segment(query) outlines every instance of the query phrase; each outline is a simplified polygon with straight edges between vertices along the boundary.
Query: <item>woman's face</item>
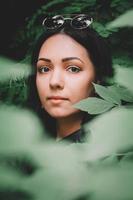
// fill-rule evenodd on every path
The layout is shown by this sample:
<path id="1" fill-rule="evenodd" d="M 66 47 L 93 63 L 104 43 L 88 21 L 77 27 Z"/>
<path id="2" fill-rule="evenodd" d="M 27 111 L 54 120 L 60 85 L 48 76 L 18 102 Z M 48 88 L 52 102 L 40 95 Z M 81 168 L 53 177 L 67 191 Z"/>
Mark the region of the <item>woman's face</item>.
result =
<path id="1" fill-rule="evenodd" d="M 72 38 L 70 36 L 63 34 L 57 34 L 52 36 L 45 41 L 42 46 L 40 50 L 38 58 L 37 67 L 36 83 L 39 96 L 43 107 L 53 118 L 67 117 L 78 113 L 82 111 L 80 111 L 72 106 L 72 105 L 81 100 L 91 95 L 92 91 L 92 81 L 94 81 L 95 77 L 94 67 L 85 48 Z"/>

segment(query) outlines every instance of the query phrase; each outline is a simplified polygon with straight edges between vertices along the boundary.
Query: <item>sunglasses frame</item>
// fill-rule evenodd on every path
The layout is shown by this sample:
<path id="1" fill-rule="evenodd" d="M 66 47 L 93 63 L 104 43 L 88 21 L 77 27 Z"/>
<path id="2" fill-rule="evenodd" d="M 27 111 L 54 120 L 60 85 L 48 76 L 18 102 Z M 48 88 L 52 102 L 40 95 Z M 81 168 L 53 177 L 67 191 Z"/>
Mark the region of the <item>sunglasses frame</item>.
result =
<path id="1" fill-rule="evenodd" d="M 84 29 L 88 27 L 92 24 L 93 20 L 93 18 L 85 14 L 77 14 L 79 15 L 74 14 L 65 14 L 64 16 L 62 15 L 56 15 L 50 18 L 52 19 L 50 20 L 54 20 L 54 17 L 61 17 L 63 22 L 62 24 L 55 27 L 53 26 L 54 27 L 50 27 L 46 26 L 46 21 L 47 21 L 49 17 L 47 17 L 43 20 L 42 25 L 44 27 L 45 27 L 50 30 L 62 27 L 66 20 L 71 20 L 70 23 L 71 26 L 76 29 Z M 83 26 L 79 28 L 80 27 L 77 27 L 72 24 L 74 20 L 78 19 L 79 18 L 81 17 L 86 17 L 90 18 L 89 22 L 84 28 Z M 63 17 L 67 15 L 71 15 L 72 16 L 73 15 L 74 17 Z"/>

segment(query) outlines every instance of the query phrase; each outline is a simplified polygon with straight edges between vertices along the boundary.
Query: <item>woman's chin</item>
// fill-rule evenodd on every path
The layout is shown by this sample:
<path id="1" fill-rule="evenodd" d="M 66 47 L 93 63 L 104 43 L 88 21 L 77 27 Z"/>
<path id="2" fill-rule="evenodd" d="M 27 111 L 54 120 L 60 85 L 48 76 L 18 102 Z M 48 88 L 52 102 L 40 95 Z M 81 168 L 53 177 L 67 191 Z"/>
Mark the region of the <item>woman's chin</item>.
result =
<path id="1" fill-rule="evenodd" d="M 80 112 L 78 111 L 80 110 L 75 109 L 71 109 L 73 110 L 58 110 L 51 112 L 53 111 L 49 112 L 48 112 L 50 116 L 56 119 L 64 118 L 73 116 L 74 115 Z"/>
<path id="2" fill-rule="evenodd" d="M 69 114 L 61 113 L 49 113 L 50 116 L 56 119 L 67 117 L 69 116 Z"/>

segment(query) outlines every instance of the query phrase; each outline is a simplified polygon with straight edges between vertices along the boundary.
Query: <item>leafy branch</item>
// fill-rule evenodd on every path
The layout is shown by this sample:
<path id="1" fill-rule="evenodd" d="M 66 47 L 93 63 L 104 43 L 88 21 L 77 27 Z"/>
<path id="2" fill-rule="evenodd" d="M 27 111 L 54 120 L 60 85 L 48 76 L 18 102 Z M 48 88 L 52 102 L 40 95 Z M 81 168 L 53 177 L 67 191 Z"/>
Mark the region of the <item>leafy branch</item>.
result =
<path id="1" fill-rule="evenodd" d="M 90 114 L 99 114 L 107 111 L 115 107 L 122 106 L 125 102 L 132 103 L 133 103 L 133 93 L 129 91 L 129 90 L 124 87 L 115 85 L 106 87 L 98 84 L 95 84 L 93 83 L 95 91 L 99 96 L 100 97 L 89 97 L 83 100 L 82 100 L 73 106 L 79 109 L 87 112 Z"/>

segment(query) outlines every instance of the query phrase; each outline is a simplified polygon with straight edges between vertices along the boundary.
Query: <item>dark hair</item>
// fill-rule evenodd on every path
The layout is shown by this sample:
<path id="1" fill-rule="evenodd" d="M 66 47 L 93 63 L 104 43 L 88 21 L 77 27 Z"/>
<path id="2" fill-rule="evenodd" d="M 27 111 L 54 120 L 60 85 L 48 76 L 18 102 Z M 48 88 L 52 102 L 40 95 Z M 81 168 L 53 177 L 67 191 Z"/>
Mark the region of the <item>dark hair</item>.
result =
<path id="1" fill-rule="evenodd" d="M 112 77 L 113 75 L 112 60 L 109 48 L 106 42 L 93 28 L 89 27 L 85 29 L 82 29 L 78 30 L 73 28 L 68 24 L 66 24 L 62 27 L 54 30 L 46 31 L 43 32 L 35 44 L 32 56 L 31 65 L 32 63 L 33 74 L 29 79 L 29 94 L 28 103 L 33 110 L 38 113 L 39 117 L 43 120 L 43 124 L 45 128 L 49 130 L 49 134 L 50 134 L 55 137 L 56 135 L 56 126 L 55 119 L 52 118 L 45 110 L 41 108 L 41 103 L 37 92 L 36 83 L 36 65 L 40 49 L 45 40 L 54 35 L 59 33 L 63 34 L 67 34 L 83 46 L 85 47 L 93 64 L 94 64 L 96 75 L 96 80 L 98 80 L 102 85 L 106 85 L 107 84 L 106 79 Z M 87 113 L 84 115 L 86 116 L 83 121 L 85 122 L 92 117 Z"/>

